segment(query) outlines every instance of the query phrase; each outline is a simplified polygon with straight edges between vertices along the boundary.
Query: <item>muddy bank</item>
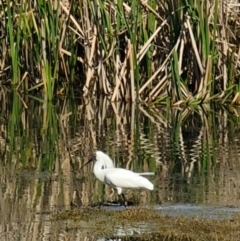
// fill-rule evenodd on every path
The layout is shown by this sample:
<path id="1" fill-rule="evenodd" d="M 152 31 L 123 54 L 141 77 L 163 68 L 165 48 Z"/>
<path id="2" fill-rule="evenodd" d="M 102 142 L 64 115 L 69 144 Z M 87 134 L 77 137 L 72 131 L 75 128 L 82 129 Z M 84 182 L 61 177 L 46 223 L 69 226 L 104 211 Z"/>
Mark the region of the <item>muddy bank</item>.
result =
<path id="1" fill-rule="evenodd" d="M 224 240 L 222 241 L 240 240 L 240 216 L 236 206 L 231 212 L 231 207 L 218 207 L 207 207 L 205 211 L 203 207 L 196 208 L 198 206 L 186 207 L 180 206 L 167 206 L 155 208 L 151 207 L 147 208 L 100 208 L 85 208 L 81 210 L 76 210 L 61 212 L 55 215 L 54 220 L 67 220 L 68 230 L 81 230 L 82 236 L 83 234 L 87 237 L 90 236 L 95 240 L 111 240 L 119 238 L 121 240 L 191 240 L 195 241 L 210 240 Z M 189 215 L 184 215 L 187 211 L 189 208 Z M 224 219 L 223 211 L 227 215 Z M 219 211 L 219 218 L 217 215 Z"/>

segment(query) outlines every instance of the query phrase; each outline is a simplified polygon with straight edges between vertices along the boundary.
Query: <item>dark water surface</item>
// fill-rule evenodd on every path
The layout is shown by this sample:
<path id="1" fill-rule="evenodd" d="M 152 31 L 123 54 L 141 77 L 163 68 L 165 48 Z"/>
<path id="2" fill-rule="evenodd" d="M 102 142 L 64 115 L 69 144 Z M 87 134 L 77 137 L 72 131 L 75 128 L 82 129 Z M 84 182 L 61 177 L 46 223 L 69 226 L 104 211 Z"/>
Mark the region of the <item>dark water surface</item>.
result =
<path id="1" fill-rule="evenodd" d="M 80 218 L 73 221 L 72 215 L 64 219 L 57 219 L 55 214 L 76 210 L 82 210 L 97 202 L 104 201 L 115 201 L 117 197 L 116 193 L 110 188 L 97 181 L 92 172 L 92 163 L 79 172 L 78 169 L 92 157 L 96 150 L 101 150 L 109 154 L 114 161 L 116 166 L 133 170 L 137 172 L 155 172 L 155 176 L 148 177 L 155 185 L 154 191 L 142 190 L 126 190 L 125 194 L 128 200 L 134 203 L 134 207 L 155 209 L 159 215 L 181 216 L 217 219 L 230 219 L 240 212 L 240 141 L 239 108 L 225 109 L 208 105 L 198 109 L 166 109 L 166 107 L 149 107 L 138 105 L 111 103 L 104 99 L 99 101 L 89 100 L 73 102 L 69 99 L 64 100 L 60 103 L 47 104 L 40 104 L 36 101 L 29 101 L 27 110 L 22 106 L 20 101 L 16 95 L 16 100 L 11 103 L 3 104 L 0 119 L 1 132 L 0 149 L 1 160 L 0 169 L 1 180 L 0 193 L 0 215 L 1 221 L 0 240 L 106 240 L 99 233 L 95 222 L 96 217 L 87 221 Z M 151 231 L 152 224 L 139 222 L 134 225 L 125 226 L 115 225 L 113 235 L 122 237 Z M 108 212 L 121 211 L 125 207 L 105 207 Z M 103 217 L 105 223 L 107 217 Z"/>

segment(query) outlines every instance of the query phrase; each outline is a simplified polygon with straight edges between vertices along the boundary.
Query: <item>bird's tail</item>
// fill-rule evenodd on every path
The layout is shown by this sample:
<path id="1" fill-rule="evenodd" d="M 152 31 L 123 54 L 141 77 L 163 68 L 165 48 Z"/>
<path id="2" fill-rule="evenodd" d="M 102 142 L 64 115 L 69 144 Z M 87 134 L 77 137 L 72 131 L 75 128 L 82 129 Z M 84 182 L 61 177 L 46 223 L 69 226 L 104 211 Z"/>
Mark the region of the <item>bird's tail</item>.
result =
<path id="1" fill-rule="evenodd" d="M 148 179 L 144 178 L 145 179 L 143 187 L 149 190 L 153 190 L 154 188 L 154 186 Z"/>
<path id="2" fill-rule="evenodd" d="M 138 185 L 138 186 L 142 188 L 149 189 L 147 190 L 152 190 L 154 189 L 154 185 L 146 178 L 142 176 L 139 175 L 137 179 L 136 177 Z"/>
<path id="3" fill-rule="evenodd" d="M 143 176 L 152 176 L 156 174 L 153 172 L 145 172 L 143 173 L 137 173 L 138 175 Z"/>

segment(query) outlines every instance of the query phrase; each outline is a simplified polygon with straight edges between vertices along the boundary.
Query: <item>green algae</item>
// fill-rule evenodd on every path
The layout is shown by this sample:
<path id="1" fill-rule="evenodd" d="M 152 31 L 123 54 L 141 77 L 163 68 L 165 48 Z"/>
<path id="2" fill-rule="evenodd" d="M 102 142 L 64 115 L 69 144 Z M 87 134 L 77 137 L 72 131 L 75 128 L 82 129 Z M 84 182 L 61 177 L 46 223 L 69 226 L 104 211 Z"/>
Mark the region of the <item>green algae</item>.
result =
<path id="1" fill-rule="evenodd" d="M 69 225 L 69 229 L 77 229 L 85 227 L 88 233 L 97 237 L 117 237 L 116 233 L 116 229 L 127 230 L 131 230 L 131 234 L 127 233 L 121 237 L 121 240 L 180 240 L 184 241 L 188 240 L 196 241 L 213 240 L 234 241 L 240 239 L 240 215 L 235 216 L 233 219 L 222 220 L 218 220 L 195 218 L 190 218 L 182 216 L 176 217 L 165 215 L 161 215 L 152 208 L 142 208 L 129 208 L 118 210 L 108 210 L 101 208 L 84 208 L 80 210 L 73 210 L 60 212 L 55 215 L 55 220 L 74 220 L 74 225 Z"/>

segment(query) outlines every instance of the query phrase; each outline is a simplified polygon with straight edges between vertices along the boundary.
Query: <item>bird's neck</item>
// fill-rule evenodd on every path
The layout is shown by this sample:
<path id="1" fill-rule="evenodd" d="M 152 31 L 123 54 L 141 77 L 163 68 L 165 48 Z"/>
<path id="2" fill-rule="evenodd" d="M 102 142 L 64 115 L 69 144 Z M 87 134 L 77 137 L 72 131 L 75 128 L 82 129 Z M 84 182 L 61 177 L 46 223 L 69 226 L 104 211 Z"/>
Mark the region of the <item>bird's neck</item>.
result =
<path id="1" fill-rule="evenodd" d="M 102 182 L 104 182 L 104 178 L 106 170 L 104 166 L 103 165 L 99 163 L 95 163 L 94 167 L 93 168 L 94 175 L 95 175 L 97 179 L 98 179 Z"/>

